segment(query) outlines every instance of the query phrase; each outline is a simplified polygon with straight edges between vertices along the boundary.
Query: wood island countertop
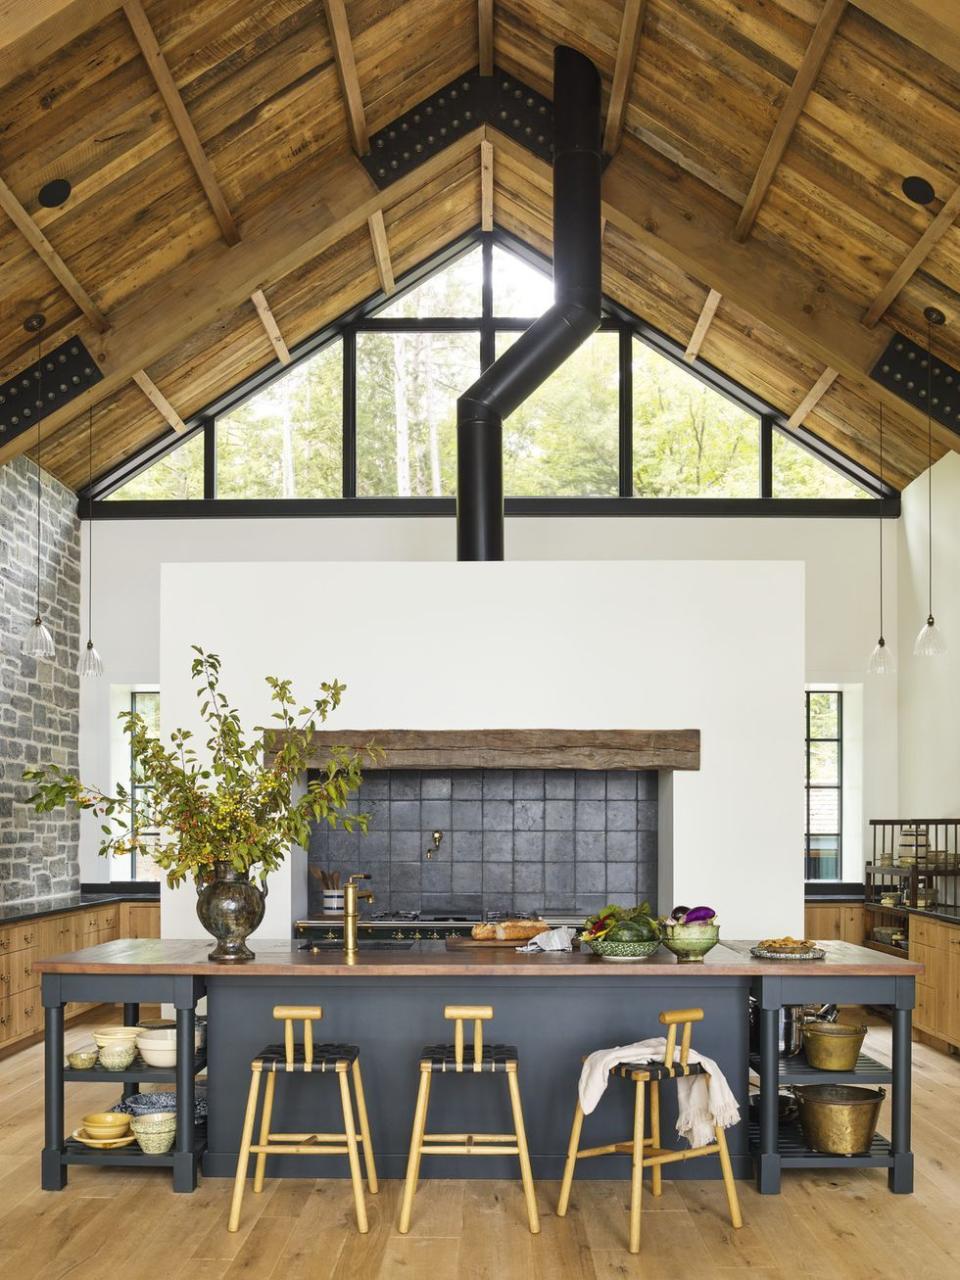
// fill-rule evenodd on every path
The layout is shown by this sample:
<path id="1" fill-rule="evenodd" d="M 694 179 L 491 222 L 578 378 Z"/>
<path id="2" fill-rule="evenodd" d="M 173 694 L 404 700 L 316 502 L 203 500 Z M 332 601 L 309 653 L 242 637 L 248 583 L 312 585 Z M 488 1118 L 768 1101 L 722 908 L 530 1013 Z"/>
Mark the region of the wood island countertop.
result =
<path id="1" fill-rule="evenodd" d="M 347 963 L 340 950 L 317 953 L 301 950 L 291 941 L 253 941 L 256 960 L 237 966 L 212 963 L 206 958 L 212 942 L 199 940 L 121 939 L 35 962 L 33 971 L 54 974 L 137 974 L 266 977 L 369 977 L 482 976 L 555 977 L 562 972 L 565 979 L 601 975 L 612 979 L 654 977 L 688 978 L 782 976 L 915 976 L 923 973 L 924 965 L 840 941 L 821 942 L 827 954 L 823 961 L 763 961 L 750 956 L 751 941 L 728 941 L 713 948 L 703 963 L 681 964 L 663 948 L 654 958 L 633 964 L 610 964 L 587 952 L 523 954 L 512 950 L 479 948 L 450 951 L 440 942 L 419 942 L 404 950 L 360 949 L 355 959 Z"/>

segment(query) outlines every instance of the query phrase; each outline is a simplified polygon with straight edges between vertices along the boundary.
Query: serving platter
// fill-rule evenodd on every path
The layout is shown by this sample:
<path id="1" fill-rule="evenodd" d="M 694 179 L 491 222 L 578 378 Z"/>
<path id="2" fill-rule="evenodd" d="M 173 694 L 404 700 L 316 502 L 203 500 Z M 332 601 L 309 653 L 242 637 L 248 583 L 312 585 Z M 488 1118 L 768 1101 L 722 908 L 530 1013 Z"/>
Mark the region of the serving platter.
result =
<path id="1" fill-rule="evenodd" d="M 83 1128 L 78 1128 L 71 1134 L 71 1138 L 91 1148 L 99 1150 L 110 1150 L 129 1146 L 137 1141 L 136 1135 L 130 1134 L 117 1138 L 99 1139 L 90 1137 Z"/>

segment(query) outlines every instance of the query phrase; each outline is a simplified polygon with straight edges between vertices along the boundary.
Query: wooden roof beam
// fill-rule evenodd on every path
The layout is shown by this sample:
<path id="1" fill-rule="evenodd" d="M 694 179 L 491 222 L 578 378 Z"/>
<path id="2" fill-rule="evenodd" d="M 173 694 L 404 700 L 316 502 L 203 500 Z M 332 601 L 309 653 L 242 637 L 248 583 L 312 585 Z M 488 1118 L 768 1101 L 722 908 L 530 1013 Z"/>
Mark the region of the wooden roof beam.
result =
<path id="1" fill-rule="evenodd" d="M 8 186 L 0 178 L 0 206 L 20 232 L 31 248 L 43 262 L 97 331 L 104 332 L 110 327 L 107 318 L 77 279 L 39 227 Z"/>
<path id="2" fill-rule="evenodd" d="M 182 418 L 152 380 L 143 369 L 139 369 L 133 375 L 132 379 L 169 425 L 178 433 L 184 432 L 186 428 Z"/>
<path id="3" fill-rule="evenodd" d="M 170 116 L 227 244 L 233 245 L 239 242 L 240 234 L 201 142 L 197 134 L 140 0 L 123 0 L 123 10 L 158 90 Z"/>
<path id="4" fill-rule="evenodd" d="M 485 232 L 492 232 L 494 225 L 494 151 L 493 144 L 484 138 L 480 144 L 481 178 L 481 230 Z"/>
<path id="5" fill-rule="evenodd" d="M 850 0 L 855 6 L 929 55 L 956 70 L 960 70 L 960 11 L 953 0 Z"/>
<path id="6" fill-rule="evenodd" d="M 493 32 L 494 14 L 494 7 L 493 0 L 478 0 L 478 23 L 479 71 L 482 76 L 489 76 L 493 74 L 494 68 L 494 36 Z"/>
<path id="7" fill-rule="evenodd" d="M 349 27 L 343 0 L 323 0 L 338 75 L 345 107 L 352 146 L 357 155 L 364 156 L 370 151 L 369 136 Z"/>
<path id="8" fill-rule="evenodd" d="M 876 325 L 896 299 L 899 294 L 954 223 L 960 211 L 960 186 L 958 186 L 944 204 L 918 240 L 891 275 L 862 316 L 863 324 L 871 328 Z"/>
<path id="9" fill-rule="evenodd" d="M 262 289 L 257 289 L 251 295 L 251 299 L 262 325 L 278 359 L 285 365 L 291 363 L 291 355 L 278 324 Z"/>
<path id="10" fill-rule="evenodd" d="M 805 420 L 832 386 L 838 377 L 838 371 L 832 368 L 827 367 L 801 401 L 790 417 L 787 425 L 792 428 L 797 428 L 802 425 Z"/>
<path id="11" fill-rule="evenodd" d="M 826 0 L 764 153 L 749 192 L 738 217 L 733 236 L 738 241 L 744 241 L 749 234 L 806 102 L 820 71 L 832 40 L 846 7 L 846 0 Z"/>
<path id="12" fill-rule="evenodd" d="M 630 86 L 636 61 L 646 5 L 646 0 L 625 0 L 617 52 L 604 132 L 603 149 L 609 155 L 613 155 L 620 144 L 630 92 Z"/>
<path id="13" fill-rule="evenodd" d="M 684 359 L 692 363 L 698 356 L 702 345 L 722 297 L 719 292 L 711 288 L 708 293 L 690 339 L 684 353 Z"/>
<path id="14" fill-rule="evenodd" d="M 368 223 L 376 266 L 378 276 L 383 294 L 390 295 L 395 291 L 395 279 L 393 271 L 387 235 L 382 209 L 377 209 L 368 219 Z"/>

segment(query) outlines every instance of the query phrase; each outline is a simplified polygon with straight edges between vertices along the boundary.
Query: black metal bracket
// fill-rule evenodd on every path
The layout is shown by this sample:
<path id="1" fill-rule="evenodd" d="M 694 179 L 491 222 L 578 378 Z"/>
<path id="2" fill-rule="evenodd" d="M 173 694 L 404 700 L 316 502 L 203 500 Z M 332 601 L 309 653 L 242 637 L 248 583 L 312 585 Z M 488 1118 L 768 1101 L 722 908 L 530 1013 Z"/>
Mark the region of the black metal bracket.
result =
<path id="1" fill-rule="evenodd" d="M 457 78 L 370 137 L 371 152 L 362 162 L 379 189 L 384 189 L 480 125 L 491 124 L 549 164 L 553 162 L 553 106 L 549 100 L 514 77 L 497 69 L 489 76 L 481 76 L 477 68 Z"/>
<path id="2" fill-rule="evenodd" d="M 67 404 L 102 378 L 103 374 L 81 339 L 75 335 L 0 385 L 0 438 L 8 441 L 35 427 L 39 421 Z"/>
<path id="3" fill-rule="evenodd" d="M 895 331 L 886 348 L 871 371 L 870 378 L 922 413 L 927 413 L 928 383 L 928 354 L 926 348 Z M 930 384 L 930 415 L 934 421 L 960 434 L 960 371 L 935 355 L 929 372 Z"/>

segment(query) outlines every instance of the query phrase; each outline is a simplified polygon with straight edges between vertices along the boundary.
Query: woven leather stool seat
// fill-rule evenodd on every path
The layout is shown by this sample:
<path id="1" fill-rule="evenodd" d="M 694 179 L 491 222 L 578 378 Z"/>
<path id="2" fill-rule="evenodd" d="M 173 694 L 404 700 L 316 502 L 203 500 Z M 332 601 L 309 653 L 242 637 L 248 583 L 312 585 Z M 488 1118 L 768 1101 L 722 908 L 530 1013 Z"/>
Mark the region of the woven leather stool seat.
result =
<path id="1" fill-rule="evenodd" d="M 486 1072 L 505 1071 L 508 1063 L 518 1063 L 518 1052 L 515 1046 L 500 1044 L 486 1045 L 482 1047 L 480 1070 Z M 424 1047 L 421 1056 L 421 1062 L 429 1062 L 432 1071 L 457 1072 L 455 1046 L 451 1044 L 438 1044 Z M 476 1070 L 471 1052 L 464 1059 L 460 1072 L 471 1072 Z"/>
<path id="2" fill-rule="evenodd" d="M 309 1071 L 320 1071 L 335 1070 L 338 1063 L 352 1064 L 359 1057 L 359 1048 L 355 1045 L 335 1043 L 321 1043 L 313 1046 L 313 1061 Z M 292 1063 L 288 1066 L 285 1048 L 283 1044 L 274 1044 L 263 1049 L 253 1061 L 266 1071 L 306 1071 L 305 1052 L 303 1044 L 295 1044 Z"/>
<path id="3" fill-rule="evenodd" d="M 611 1069 L 611 1074 L 629 1080 L 635 1079 L 638 1075 L 650 1081 L 655 1081 L 704 1074 L 704 1069 L 701 1063 L 680 1064 L 678 1061 L 671 1065 L 663 1062 L 652 1061 L 648 1063 L 622 1063 Z"/>

